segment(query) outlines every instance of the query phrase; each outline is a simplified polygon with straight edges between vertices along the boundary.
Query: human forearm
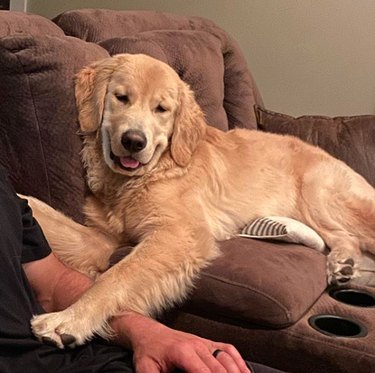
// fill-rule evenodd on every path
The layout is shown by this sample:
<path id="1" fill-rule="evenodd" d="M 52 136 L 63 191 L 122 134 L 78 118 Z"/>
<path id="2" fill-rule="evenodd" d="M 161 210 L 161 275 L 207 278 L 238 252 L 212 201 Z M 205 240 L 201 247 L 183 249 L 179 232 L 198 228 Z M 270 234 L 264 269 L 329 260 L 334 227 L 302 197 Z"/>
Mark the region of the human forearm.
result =
<path id="1" fill-rule="evenodd" d="M 44 258 L 36 261 L 27 263 L 23 265 L 26 275 L 38 301 L 47 312 L 58 311 L 64 309 L 76 301 L 82 293 L 88 289 L 92 285 L 92 281 L 84 275 L 67 267 L 56 258 L 53 253 Z"/>
<path id="2" fill-rule="evenodd" d="M 60 311 L 65 309 L 78 300 L 83 293 L 92 286 L 93 282 L 90 278 L 83 274 L 77 271 L 67 268 L 61 276 L 54 289 L 53 296 L 52 295 L 53 303 L 52 302 L 53 309 L 45 311 L 49 312 L 56 311 Z"/>
<path id="3" fill-rule="evenodd" d="M 156 331 L 158 328 L 162 329 L 166 327 L 158 322 L 150 318 L 140 314 L 133 312 L 125 312 L 120 315 L 115 317 L 110 321 L 110 325 L 114 332 L 113 342 L 117 344 L 130 349 L 134 349 L 134 344 L 138 341 L 142 340 L 142 338 L 147 335 L 151 329 Z"/>

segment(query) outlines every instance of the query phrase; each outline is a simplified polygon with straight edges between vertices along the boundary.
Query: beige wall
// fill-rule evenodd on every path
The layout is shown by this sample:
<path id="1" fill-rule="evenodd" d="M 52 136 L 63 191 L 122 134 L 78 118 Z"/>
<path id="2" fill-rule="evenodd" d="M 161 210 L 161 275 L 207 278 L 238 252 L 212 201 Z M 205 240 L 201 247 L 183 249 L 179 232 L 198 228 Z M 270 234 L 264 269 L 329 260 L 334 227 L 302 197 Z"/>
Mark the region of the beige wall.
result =
<path id="1" fill-rule="evenodd" d="M 149 9 L 189 15 L 197 15 L 209 18 L 221 26 L 237 39 L 242 48 L 263 96 L 266 105 L 269 109 L 294 115 L 311 114 L 334 115 L 375 114 L 375 0 L 133 0 L 28 0 L 28 11 L 52 17 L 64 10 L 89 7 L 98 8 L 127 9 Z"/>

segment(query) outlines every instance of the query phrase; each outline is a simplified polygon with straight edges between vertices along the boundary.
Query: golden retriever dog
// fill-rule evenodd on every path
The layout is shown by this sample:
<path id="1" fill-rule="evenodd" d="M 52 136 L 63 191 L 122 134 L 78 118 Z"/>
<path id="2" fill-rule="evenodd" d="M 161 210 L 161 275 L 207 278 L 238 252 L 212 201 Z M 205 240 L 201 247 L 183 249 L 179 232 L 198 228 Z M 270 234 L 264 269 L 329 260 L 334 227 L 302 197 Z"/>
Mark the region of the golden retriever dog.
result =
<path id="1" fill-rule="evenodd" d="M 76 344 L 82 344 L 95 333 L 106 337 L 108 332 L 107 321 L 116 314 L 128 310 L 150 315 L 184 299 L 199 272 L 220 253 L 215 242 L 235 236 L 244 225 L 257 218 L 267 216 L 285 216 L 301 221 L 317 231 L 330 249 L 328 260 L 329 283 L 338 283 L 359 278 L 358 266 L 364 252 L 375 254 L 375 190 L 357 173 L 319 148 L 307 144 L 294 137 L 264 133 L 254 130 L 236 129 L 226 133 L 209 126 L 190 89 L 168 65 L 145 55 L 122 54 L 93 63 L 77 74 L 76 95 L 81 129 L 84 134 L 83 161 L 87 170 L 87 181 L 92 193 L 85 205 L 87 226 L 81 226 L 37 200 L 29 198 L 32 207 L 55 253 L 69 265 L 96 278 L 94 285 L 75 303 L 64 311 L 35 316 L 32 321 L 33 332 L 40 338 L 49 337 L 62 347 L 61 334 L 74 336 Z M 116 248 L 129 243 L 135 246 L 130 254 L 107 270 L 109 258 Z"/>

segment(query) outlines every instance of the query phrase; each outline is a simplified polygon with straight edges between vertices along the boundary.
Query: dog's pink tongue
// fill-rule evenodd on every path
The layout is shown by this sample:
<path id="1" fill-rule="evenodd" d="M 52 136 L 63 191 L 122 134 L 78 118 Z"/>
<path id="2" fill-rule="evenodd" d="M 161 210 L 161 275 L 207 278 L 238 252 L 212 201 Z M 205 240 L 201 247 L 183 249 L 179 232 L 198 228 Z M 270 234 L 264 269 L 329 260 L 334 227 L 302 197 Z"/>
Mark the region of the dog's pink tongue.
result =
<path id="1" fill-rule="evenodd" d="M 127 168 L 137 168 L 139 166 L 140 162 L 131 157 L 121 157 L 119 158 L 122 165 L 123 166 Z"/>

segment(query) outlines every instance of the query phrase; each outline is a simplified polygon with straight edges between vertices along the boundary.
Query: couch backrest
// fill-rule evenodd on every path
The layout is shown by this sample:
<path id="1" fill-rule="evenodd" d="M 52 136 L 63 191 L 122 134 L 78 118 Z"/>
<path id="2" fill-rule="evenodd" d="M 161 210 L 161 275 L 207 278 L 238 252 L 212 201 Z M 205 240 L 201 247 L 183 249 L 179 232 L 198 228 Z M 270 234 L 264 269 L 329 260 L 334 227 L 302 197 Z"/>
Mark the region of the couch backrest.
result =
<path id="1" fill-rule="evenodd" d="M 0 12 L 0 29 L 2 33 L 0 40 L 0 163 L 8 169 L 12 181 L 16 190 L 21 193 L 35 196 L 70 215 L 77 220 L 82 221 L 82 206 L 85 189 L 82 165 L 80 159 L 81 141 L 77 135 L 77 116 L 74 95 L 74 74 L 86 64 L 108 56 L 107 52 L 97 45 L 88 43 L 76 38 L 67 37 L 55 24 L 41 17 L 10 12 Z"/>
<path id="2" fill-rule="evenodd" d="M 83 9 L 64 12 L 55 18 L 54 22 L 68 35 L 80 38 L 87 41 L 98 43 L 103 47 L 108 50 L 111 55 L 119 53 L 145 53 L 170 64 L 179 74 L 182 79 L 191 85 L 196 95 L 196 99 L 203 109 L 210 124 L 224 130 L 230 129 L 235 127 L 256 128 L 256 120 L 252 104 L 262 102 L 259 92 L 242 53 L 236 41 L 223 30 L 211 21 L 205 18 L 190 16 L 183 16 L 152 11 L 122 11 L 103 9 Z"/>
<path id="3" fill-rule="evenodd" d="M 137 12 L 98 10 L 82 10 L 63 13 L 52 22 L 40 16 L 16 12 L 0 11 L 0 164 L 6 167 L 17 191 L 35 196 L 82 222 L 82 208 L 85 192 L 84 173 L 80 159 L 81 141 L 77 134 L 78 126 L 74 95 L 74 75 L 85 65 L 115 53 L 146 53 L 170 63 L 185 81 L 190 83 L 210 123 L 224 130 L 237 126 L 255 128 L 256 124 L 253 108 L 254 103 L 261 103 L 261 99 L 238 46 L 226 33 L 210 21 L 197 17 L 185 17 L 153 12 Z"/>

